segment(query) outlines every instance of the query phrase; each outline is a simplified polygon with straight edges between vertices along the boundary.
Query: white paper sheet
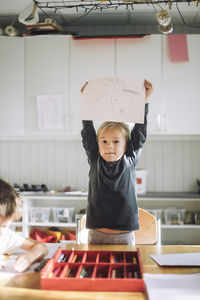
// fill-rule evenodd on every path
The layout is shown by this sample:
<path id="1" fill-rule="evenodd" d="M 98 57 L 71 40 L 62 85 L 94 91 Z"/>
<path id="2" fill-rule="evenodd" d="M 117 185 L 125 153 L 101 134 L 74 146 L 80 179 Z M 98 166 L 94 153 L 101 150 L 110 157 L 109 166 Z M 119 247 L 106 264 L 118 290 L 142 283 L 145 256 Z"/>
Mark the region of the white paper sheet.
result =
<path id="1" fill-rule="evenodd" d="M 106 77 L 100 78 L 95 78 L 89 81 L 83 92 L 82 97 L 80 111 L 80 119 L 85 120 L 108 121 L 125 122 L 144 123 L 145 90 L 144 85 L 144 80 L 137 80 L 128 78 Z"/>
<path id="2" fill-rule="evenodd" d="M 56 129 L 63 129 L 63 116 L 62 99 L 61 95 L 57 94 L 59 95 L 38 95 L 37 98 L 38 118 L 38 123 L 39 129 L 43 130 Z"/>
<path id="3" fill-rule="evenodd" d="M 149 300 L 200 300 L 200 273 L 192 274 L 149 274 L 145 273 L 143 274 Z"/>
<path id="4" fill-rule="evenodd" d="M 200 253 L 178 253 L 174 254 L 168 254 L 154 255 L 150 255 L 151 258 L 156 261 L 159 265 L 164 266 L 200 266 Z"/>
<path id="5" fill-rule="evenodd" d="M 10 278 L 17 275 L 21 275 L 34 272 L 34 269 L 41 263 L 37 262 L 32 264 L 25 272 L 21 273 L 22 272 L 17 272 L 14 268 L 14 264 L 18 255 L 10 255 L 8 259 L 4 260 L 4 266 L 0 266 L 0 278 Z"/>

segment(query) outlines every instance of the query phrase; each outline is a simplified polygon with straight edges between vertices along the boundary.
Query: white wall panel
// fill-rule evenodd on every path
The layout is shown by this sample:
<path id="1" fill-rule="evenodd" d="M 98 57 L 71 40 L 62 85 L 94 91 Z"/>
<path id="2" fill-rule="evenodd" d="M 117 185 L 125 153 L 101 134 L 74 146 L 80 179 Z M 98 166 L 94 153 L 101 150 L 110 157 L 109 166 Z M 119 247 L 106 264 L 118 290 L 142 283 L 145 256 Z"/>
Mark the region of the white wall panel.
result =
<path id="1" fill-rule="evenodd" d="M 19 181 L 20 170 L 19 159 L 19 142 L 17 141 L 11 141 L 6 144 L 3 145 L 7 147 L 7 156 L 6 163 L 9 164 L 4 166 L 7 168 L 8 172 L 9 179 L 8 179 L 10 182 L 17 181 L 15 180 Z M 5 153 L 3 151 L 3 158 Z"/>
<path id="2" fill-rule="evenodd" d="M 34 142 L 36 141 L 31 141 L 29 142 L 30 146 L 30 177 L 30 183 L 34 184 L 38 182 L 38 174 L 39 170 L 36 162 L 38 162 L 38 143 Z"/>
<path id="3" fill-rule="evenodd" d="M 200 143 L 197 141 L 192 141 L 191 144 L 191 173 L 191 177 L 195 179 L 195 180 L 199 178 L 200 180 L 200 154 L 199 156 L 200 150 Z M 196 185 L 196 181 L 194 181 L 192 187 L 194 189 Z"/>
<path id="4" fill-rule="evenodd" d="M 162 154 L 164 159 L 163 160 L 163 166 L 162 170 L 163 176 L 163 190 L 166 191 L 172 191 L 174 188 L 174 164 L 173 145 L 173 141 L 164 141 L 162 145 Z"/>
<path id="5" fill-rule="evenodd" d="M 89 168 L 86 156 L 80 140 L 72 141 L 61 140 L 35 141 L 1 141 L 0 143 L 0 176 L 12 184 L 17 183 L 21 184 L 26 183 L 31 184 L 39 184 L 46 183 L 49 189 L 62 189 L 69 185 L 79 189 L 88 189 L 88 176 Z M 197 191 L 196 179 L 200 177 L 200 140 L 185 140 L 173 139 L 171 140 L 148 140 L 145 145 L 139 161 L 138 168 L 148 169 L 147 191 Z"/>
<path id="6" fill-rule="evenodd" d="M 192 182 L 190 181 L 192 172 L 191 173 L 192 168 L 192 164 L 191 147 L 191 143 L 189 143 L 185 141 L 183 141 L 183 155 L 182 159 L 183 165 L 183 174 L 182 172 L 183 180 L 183 187 L 188 187 L 186 188 L 191 189 Z"/>
<path id="7" fill-rule="evenodd" d="M 24 53 L 25 55 L 24 46 L 24 39 L 20 37 L 14 37 L 0 36 L 0 88 L 0 130 L 0 136 L 16 135 L 20 135 L 24 134 Z"/>
<path id="8" fill-rule="evenodd" d="M 177 142 L 174 142 L 174 156 L 173 160 L 174 162 L 174 178 L 175 182 L 174 185 L 174 189 L 175 191 L 184 190 L 183 175 L 184 162 L 183 159 L 183 142 L 181 141 Z M 180 175 L 181 173 L 181 177 Z"/>
<path id="9" fill-rule="evenodd" d="M 31 173 L 30 166 L 30 153 L 29 142 L 27 141 L 23 142 L 24 143 L 20 142 L 19 144 L 18 155 L 19 171 L 19 178 L 20 182 L 27 183 L 30 181 L 30 171 Z M 10 146 L 12 146 L 11 143 L 13 142 L 10 142 Z"/>
<path id="10" fill-rule="evenodd" d="M 163 163 L 164 165 L 162 149 L 163 149 L 163 142 L 159 141 L 155 142 L 152 142 L 154 145 L 152 160 L 153 158 L 153 164 L 152 168 L 153 170 L 152 174 L 153 178 L 154 186 L 150 187 L 152 188 L 152 190 L 158 191 L 162 190 L 163 191 L 164 180 L 163 171 Z M 147 148 L 148 150 L 148 147 Z"/>

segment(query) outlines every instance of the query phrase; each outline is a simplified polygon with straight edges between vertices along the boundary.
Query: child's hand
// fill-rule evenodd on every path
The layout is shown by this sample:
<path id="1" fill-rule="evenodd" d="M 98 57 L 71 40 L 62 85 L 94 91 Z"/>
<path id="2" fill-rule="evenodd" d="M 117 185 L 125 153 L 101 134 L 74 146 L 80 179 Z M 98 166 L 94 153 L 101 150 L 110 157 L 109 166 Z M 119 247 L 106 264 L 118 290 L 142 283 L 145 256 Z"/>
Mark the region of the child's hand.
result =
<path id="1" fill-rule="evenodd" d="M 88 83 L 88 80 L 81 89 L 81 94 L 83 94 L 84 90 Z"/>
<path id="2" fill-rule="evenodd" d="M 14 267 L 15 271 L 19 272 L 23 272 L 31 265 L 32 261 L 30 255 L 30 253 L 26 253 L 24 254 L 23 254 L 17 257 L 17 258 L 15 262 Z"/>
<path id="3" fill-rule="evenodd" d="M 150 82 L 146 80 L 144 80 L 145 94 L 145 99 L 146 99 L 145 103 L 148 103 L 148 99 L 150 95 L 151 95 L 153 91 L 153 87 L 151 83 L 152 82 Z"/>

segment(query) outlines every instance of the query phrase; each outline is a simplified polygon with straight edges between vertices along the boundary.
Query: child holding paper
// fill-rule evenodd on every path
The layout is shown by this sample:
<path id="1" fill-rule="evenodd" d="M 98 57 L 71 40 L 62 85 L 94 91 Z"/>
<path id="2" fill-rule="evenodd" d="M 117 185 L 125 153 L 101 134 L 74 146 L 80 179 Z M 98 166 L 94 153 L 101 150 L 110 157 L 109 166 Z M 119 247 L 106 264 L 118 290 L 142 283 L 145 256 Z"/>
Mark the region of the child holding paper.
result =
<path id="1" fill-rule="evenodd" d="M 19 248 L 27 250 L 27 252 L 18 256 L 14 265 L 14 269 L 18 272 L 22 272 L 26 270 L 32 263 L 38 260 L 47 255 L 48 251 L 46 245 L 37 242 L 29 238 L 22 237 L 13 231 L 8 228 L 11 222 L 20 218 L 21 216 L 21 202 L 19 197 L 14 188 L 8 183 L 0 178 L 0 255 L 6 254 L 10 254 Z M 0 269 L 2 265 L 0 261 Z"/>
<path id="2" fill-rule="evenodd" d="M 136 124 L 130 133 L 127 124 L 120 122 L 105 122 L 101 125 L 96 134 L 92 121 L 83 121 L 83 128 L 81 132 L 84 150 L 85 149 L 90 167 L 89 178 L 88 200 L 86 218 L 86 227 L 89 228 L 88 235 L 88 243 L 93 244 L 128 244 L 135 245 L 134 233 L 133 231 L 139 229 L 138 214 L 138 209 L 136 197 L 136 192 L 135 188 L 136 180 L 135 168 L 141 153 L 141 150 L 146 139 L 147 125 L 148 99 L 153 90 L 152 84 L 148 81 L 144 79 L 145 95 L 145 109 L 144 124 Z M 83 93 L 87 83 L 81 88 L 81 93 Z"/>

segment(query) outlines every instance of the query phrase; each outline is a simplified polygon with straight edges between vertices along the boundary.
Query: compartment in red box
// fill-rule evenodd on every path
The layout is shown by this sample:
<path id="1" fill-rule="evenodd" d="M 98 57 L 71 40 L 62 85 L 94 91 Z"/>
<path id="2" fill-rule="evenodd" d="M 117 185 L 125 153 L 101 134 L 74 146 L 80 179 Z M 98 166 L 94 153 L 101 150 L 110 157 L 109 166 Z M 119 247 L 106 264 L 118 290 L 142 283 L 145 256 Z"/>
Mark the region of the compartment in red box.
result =
<path id="1" fill-rule="evenodd" d="M 109 251 L 99 251 L 99 263 L 110 263 L 111 256 L 111 252 Z"/>
<path id="2" fill-rule="evenodd" d="M 69 262 L 68 267 L 65 271 L 64 277 L 69 278 L 74 278 L 80 276 L 78 275 L 80 272 L 81 264 L 79 263 L 70 263 Z"/>
<path id="3" fill-rule="evenodd" d="M 77 276 L 80 278 L 92 278 L 94 273 L 95 264 L 85 263 L 86 264 L 82 264 L 79 272 Z"/>
<path id="4" fill-rule="evenodd" d="M 60 277 L 61 274 L 65 266 L 66 265 L 61 264 L 63 265 L 60 264 L 58 265 L 54 268 L 53 273 L 54 276 L 52 277 Z"/>
<path id="5" fill-rule="evenodd" d="M 125 261 L 126 263 L 137 264 L 138 262 L 137 257 L 137 253 L 136 251 L 134 252 L 125 252 Z"/>
<path id="6" fill-rule="evenodd" d="M 63 250 L 59 247 L 56 252 L 53 256 L 52 259 L 56 260 L 54 261 L 63 262 L 67 262 L 71 260 L 73 252 L 71 251 Z"/>
<path id="7" fill-rule="evenodd" d="M 71 260 L 69 261 L 73 263 L 78 263 L 85 262 L 86 252 L 84 251 L 73 251 Z"/>
<path id="8" fill-rule="evenodd" d="M 118 252 L 112 252 L 111 257 L 111 263 L 124 263 L 124 253 L 122 252 L 116 251 Z"/>
<path id="9" fill-rule="evenodd" d="M 61 263 L 64 262 L 69 262 L 72 258 L 72 251 L 68 251 L 62 250 L 62 251 L 59 256 L 60 257 L 56 256 L 57 260 L 57 262 Z"/>
<path id="10" fill-rule="evenodd" d="M 137 279 L 142 277 L 141 276 L 139 268 L 137 265 L 126 265 L 125 268 L 125 277 L 128 278 L 133 278 Z"/>
<path id="11" fill-rule="evenodd" d="M 98 264 L 96 268 L 96 273 L 95 277 L 98 278 L 108 278 L 109 266 L 108 264 L 104 265 L 106 264 Z"/>
<path id="12" fill-rule="evenodd" d="M 124 279 L 125 271 L 125 266 L 123 265 L 111 265 L 109 269 L 109 278 L 116 279 L 116 278 L 120 278 Z"/>
<path id="13" fill-rule="evenodd" d="M 93 263 L 97 262 L 98 257 L 98 255 L 99 257 L 98 252 L 94 252 L 92 251 L 90 252 L 86 252 L 86 257 L 85 261 L 88 262 L 93 262 Z"/>

